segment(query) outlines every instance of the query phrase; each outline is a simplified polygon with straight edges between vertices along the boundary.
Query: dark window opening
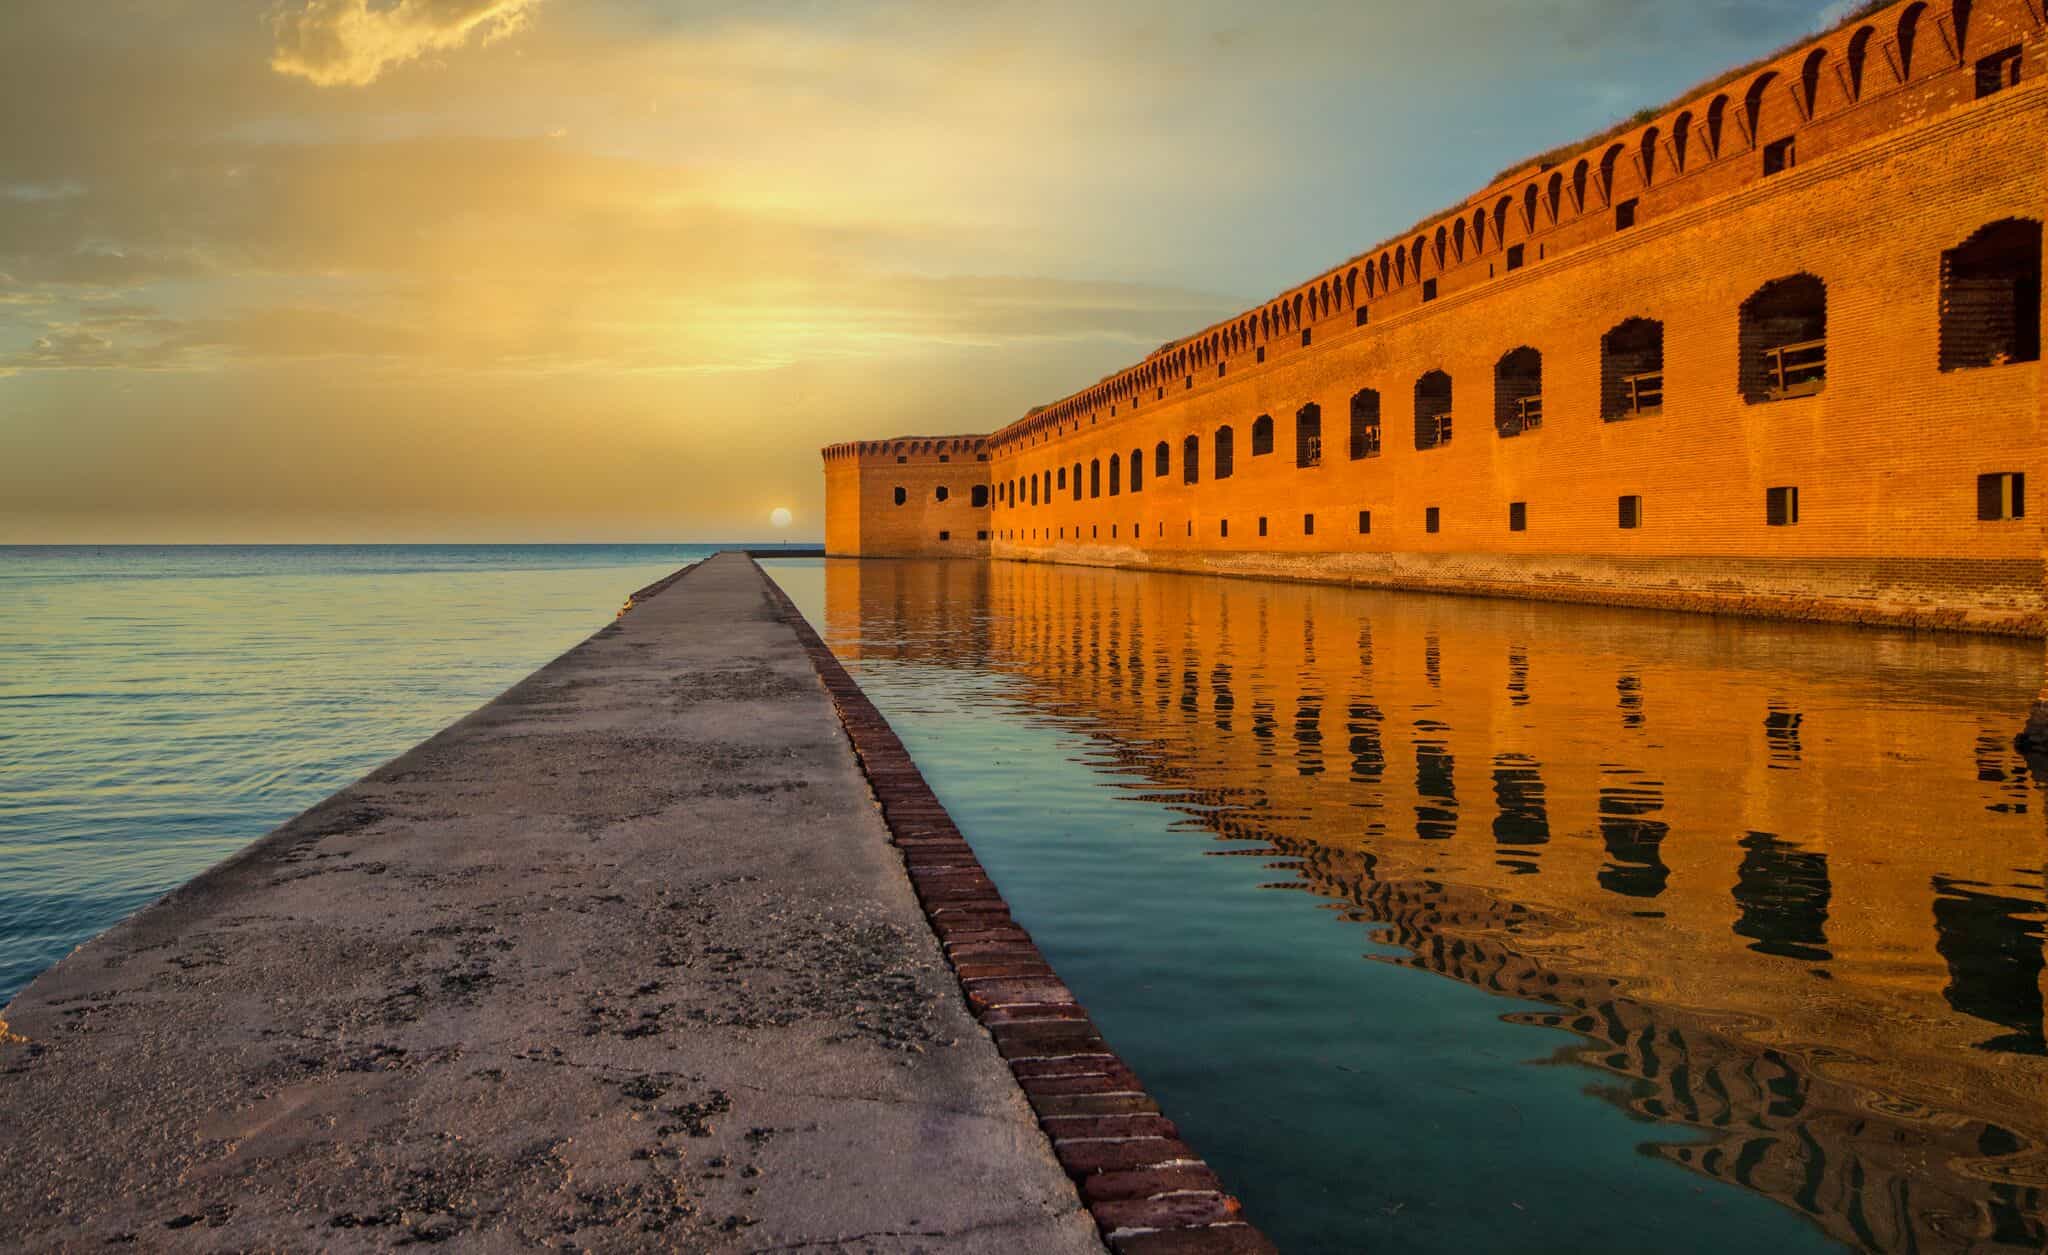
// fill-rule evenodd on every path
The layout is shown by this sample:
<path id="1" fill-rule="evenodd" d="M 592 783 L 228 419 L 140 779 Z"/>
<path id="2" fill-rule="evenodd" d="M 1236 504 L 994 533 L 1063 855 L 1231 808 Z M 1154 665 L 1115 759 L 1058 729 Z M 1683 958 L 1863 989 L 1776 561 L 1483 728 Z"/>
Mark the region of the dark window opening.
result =
<path id="1" fill-rule="evenodd" d="M 2008 219 L 1983 227 L 1960 246 L 1942 253 L 1940 284 L 1940 370 L 1949 371 L 2040 360 L 2041 261 L 2042 228 L 2032 220 Z"/>
<path id="2" fill-rule="evenodd" d="M 1826 287 L 1813 275 L 1801 274 L 1767 283 L 1742 304 L 1740 314 L 1741 393 L 1750 404 L 1817 394 L 1824 389 L 1826 373 Z"/>
<path id="3" fill-rule="evenodd" d="M 1308 513 L 1303 515 L 1303 535 L 1312 537 L 1315 533 L 1315 517 L 1313 513 Z"/>
<path id="4" fill-rule="evenodd" d="M 1220 530 L 1220 534 L 1223 538 L 1228 536 L 1228 518 L 1219 520 Z"/>
<path id="5" fill-rule="evenodd" d="M 2016 85 L 2020 81 L 2021 63 L 2021 47 L 2014 45 L 1982 57 L 1976 64 L 1976 96 L 1980 99 Z"/>
<path id="6" fill-rule="evenodd" d="M 1184 390 L 1191 390 L 1193 385 L 1194 380 L 1192 375 L 1186 375 L 1184 378 Z"/>
<path id="7" fill-rule="evenodd" d="M 1219 480 L 1231 477 L 1234 473 L 1234 429 L 1228 426 L 1218 428 L 1213 437 L 1213 477 Z"/>
<path id="8" fill-rule="evenodd" d="M 1371 511 L 1361 509 L 1358 513 L 1358 533 L 1362 535 L 1371 534 Z"/>
<path id="9" fill-rule="evenodd" d="M 1639 200 L 1633 198 L 1616 204 L 1615 211 L 1615 226 L 1617 230 L 1624 230 L 1636 226 Z"/>
<path id="10" fill-rule="evenodd" d="M 1216 371 L 1218 378 L 1223 377 L 1226 373 L 1227 363 L 1218 361 Z"/>
<path id="11" fill-rule="evenodd" d="M 1435 506 L 1426 507 L 1425 516 L 1425 529 L 1427 533 L 1434 534 L 1440 532 L 1440 508 Z"/>
<path id="12" fill-rule="evenodd" d="M 1112 453 L 1108 461 L 1108 483 L 1109 495 L 1113 497 L 1120 495 L 1121 491 L 1121 459 Z"/>
<path id="13" fill-rule="evenodd" d="M 1365 389 L 1353 395 L 1350 404 L 1350 458 L 1354 460 L 1378 456 L 1381 451 L 1380 399 L 1376 390 Z"/>
<path id="14" fill-rule="evenodd" d="M 1186 437 L 1183 443 L 1183 483 L 1192 485 L 1199 481 L 1199 437 L 1191 435 Z"/>
<path id="15" fill-rule="evenodd" d="M 941 542 L 950 541 L 950 531 L 943 530 L 939 532 L 938 537 Z"/>
<path id="16" fill-rule="evenodd" d="M 1796 486 L 1767 488 L 1767 524 L 1771 526 L 1790 526 L 1799 523 L 1798 490 Z"/>
<path id="17" fill-rule="evenodd" d="M 985 485 L 976 485 L 971 488 L 971 505 L 976 508 L 986 508 L 989 503 L 989 488 Z"/>
<path id="18" fill-rule="evenodd" d="M 989 533 L 985 530 L 979 530 L 976 534 L 976 539 L 980 541 L 985 541 L 989 539 Z"/>
<path id="19" fill-rule="evenodd" d="M 1794 137 L 1789 136 L 1767 144 L 1763 150 L 1763 172 L 1765 176 L 1775 175 L 1793 167 L 1796 163 L 1795 142 Z"/>
<path id="20" fill-rule="evenodd" d="M 1618 498 L 1618 527 L 1622 529 L 1639 529 L 1642 524 L 1642 498 L 1638 495 L 1623 495 Z"/>
<path id="21" fill-rule="evenodd" d="M 1438 292 L 1438 280 L 1433 277 L 1423 281 L 1422 289 L 1422 301 L 1427 302 L 1436 300 Z"/>
<path id="22" fill-rule="evenodd" d="M 1360 305 L 1355 311 L 1355 326 L 1367 326 L 1369 318 L 1369 312 L 1368 307 Z"/>
<path id="23" fill-rule="evenodd" d="M 907 456 L 900 455 L 896 457 L 896 464 L 907 464 L 908 460 L 909 460 Z"/>
<path id="24" fill-rule="evenodd" d="M 1661 414 L 1663 390 L 1663 328 L 1660 321 L 1632 317 L 1604 334 L 1601 341 L 1602 417 L 1606 422 Z"/>
<path id="25" fill-rule="evenodd" d="M 1092 459 L 1089 465 L 1089 485 L 1088 496 L 1092 499 L 1098 498 L 1102 495 L 1101 464 L 1099 459 Z"/>
<path id="26" fill-rule="evenodd" d="M 1511 351 L 1498 361 L 1495 372 L 1496 426 L 1498 434 L 1503 438 L 1512 437 L 1542 426 L 1542 358 L 1539 351 L 1525 346 Z"/>
<path id="27" fill-rule="evenodd" d="M 949 488 L 943 485 L 935 487 L 935 499 L 939 502 L 944 502 L 948 500 L 949 496 Z"/>
<path id="28" fill-rule="evenodd" d="M 1251 454 L 1256 457 L 1273 453 L 1274 441 L 1274 425 L 1270 415 L 1260 415 L 1255 421 L 1252 429 Z"/>
<path id="29" fill-rule="evenodd" d="M 1129 489 L 1134 493 L 1140 491 L 1143 485 L 1143 459 L 1141 450 L 1135 449 L 1130 452 L 1129 459 Z"/>
<path id="30" fill-rule="evenodd" d="M 1154 478 L 1164 478 L 1170 474 L 1170 448 L 1167 442 L 1161 441 L 1155 446 L 1154 457 Z"/>
<path id="31" fill-rule="evenodd" d="M 1067 469 L 1063 466 L 1057 469 L 1057 487 L 1063 491 L 1067 486 Z"/>
<path id="32" fill-rule="evenodd" d="M 1522 532 L 1527 530 L 1527 507 L 1525 502 L 1510 502 L 1509 507 L 1509 530 L 1515 532 Z"/>
<path id="33" fill-rule="evenodd" d="M 1266 359 L 1266 347 L 1262 345 L 1255 350 L 1255 361 L 1258 363 L 1264 363 Z"/>
<path id="34" fill-rule="evenodd" d="M 897 506 L 901 506 L 907 504 L 907 490 L 903 487 L 899 486 L 894 488 L 894 501 Z"/>
<path id="35" fill-rule="evenodd" d="M 1083 499 L 1083 477 L 1081 464 L 1077 462 L 1072 466 L 1071 483 L 1073 500 L 1078 501 Z"/>
<path id="36" fill-rule="evenodd" d="M 1311 403 L 1297 411 L 1295 440 L 1296 446 L 1296 464 L 1298 468 L 1312 468 L 1322 465 L 1322 455 L 1321 414 L 1319 405 Z"/>
<path id="37" fill-rule="evenodd" d="M 1444 371 L 1434 370 L 1419 377 L 1414 389 L 1414 442 L 1417 450 L 1426 450 L 1448 444 L 1452 436 L 1452 378 Z"/>
<path id="38" fill-rule="evenodd" d="M 1258 521 L 1258 536 L 1265 537 L 1268 533 L 1268 520 L 1266 516 L 1259 516 Z"/>
<path id="39" fill-rule="evenodd" d="M 2025 517 L 2024 488 L 2024 472 L 2002 472 L 1979 475 L 1977 479 L 1978 497 L 1978 519 L 1985 521 L 2016 520 Z"/>
<path id="40" fill-rule="evenodd" d="M 950 463 L 950 456 L 945 454 L 940 454 L 938 460 L 941 463 Z"/>
<path id="41" fill-rule="evenodd" d="M 1312 330 L 1308 328 L 1303 328 L 1300 334 L 1300 342 L 1303 347 L 1309 347 L 1311 343 Z"/>
<path id="42" fill-rule="evenodd" d="M 1524 263 L 1525 251 L 1525 245 L 1519 243 L 1508 247 L 1506 254 L 1505 266 L 1507 271 L 1512 272 L 1522 267 Z"/>

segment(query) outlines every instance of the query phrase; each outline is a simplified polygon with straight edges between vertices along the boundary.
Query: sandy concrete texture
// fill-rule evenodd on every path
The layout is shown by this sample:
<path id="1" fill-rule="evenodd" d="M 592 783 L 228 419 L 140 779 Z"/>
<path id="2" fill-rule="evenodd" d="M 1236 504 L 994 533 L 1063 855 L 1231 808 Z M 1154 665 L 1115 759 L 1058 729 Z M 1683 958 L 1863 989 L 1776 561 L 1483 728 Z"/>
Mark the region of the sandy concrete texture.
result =
<path id="1" fill-rule="evenodd" d="M 127 1242 L 144 1249 L 376 1249 L 419 1240 L 480 1248 L 1100 1252 L 1094 1227 L 989 1037 L 969 1016 L 811 663 L 750 561 L 714 558 L 483 708 L 92 941 L 43 975 L 0 1014 L 0 1244 L 47 1250 Z"/>

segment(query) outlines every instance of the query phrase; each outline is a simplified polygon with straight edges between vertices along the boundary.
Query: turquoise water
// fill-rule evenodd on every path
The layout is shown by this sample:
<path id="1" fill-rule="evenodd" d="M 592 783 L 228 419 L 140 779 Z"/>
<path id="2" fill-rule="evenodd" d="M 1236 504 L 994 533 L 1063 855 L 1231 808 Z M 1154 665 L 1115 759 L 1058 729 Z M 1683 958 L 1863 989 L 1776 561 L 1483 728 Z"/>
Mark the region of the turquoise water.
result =
<path id="1" fill-rule="evenodd" d="M 1286 1251 L 2041 1251 L 2048 1072 L 2042 1049 L 2043 830 L 2037 790 L 2008 742 L 2039 680 L 2039 643 L 1865 632 L 1040 565 L 831 561 L 767 563 L 890 721 L 1045 954 L 1193 1143 Z"/>
<path id="2" fill-rule="evenodd" d="M 627 594 L 712 550 L 688 545 L 612 546 L 389 546 L 0 548 L 0 1003 L 76 945 L 318 800 L 473 709 L 609 621 Z"/>

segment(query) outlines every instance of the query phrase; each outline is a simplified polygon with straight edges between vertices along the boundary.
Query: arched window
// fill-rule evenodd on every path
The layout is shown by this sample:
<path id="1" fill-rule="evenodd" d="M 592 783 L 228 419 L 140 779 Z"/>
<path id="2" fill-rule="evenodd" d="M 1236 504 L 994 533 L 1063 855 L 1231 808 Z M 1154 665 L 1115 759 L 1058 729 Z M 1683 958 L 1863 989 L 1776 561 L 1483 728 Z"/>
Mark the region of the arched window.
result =
<path id="1" fill-rule="evenodd" d="M 1802 61 L 1801 78 L 1798 90 L 1798 100 L 1804 113 L 1810 118 L 1817 110 L 1823 69 L 1827 55 L 1826 48 L 1816 48 Z"/>
<path id="2" fill-rule="evenodd" d="M 1226 425 L 1216 430 L 1213 437 L 1213 477 L 1218 480 L 1229 478 L 1234 474 L 1234 431 L 1230 426 Z"/>
<path id="3" fill-rule="evenodd" d="M 901 507 L 907 503 L 907 490 L 901 486 L 894 487 L 894 504 Z"/>
<path id="4" fill-rule="evenodd" d="M 1089 466 L 1089 490 L 1088 494 L 1091 499 L 1099 498 L 1102 494 L 1101 471 L 1101 463 L 1099 459 L 1091 459 Z"/>
<path id="5" fill-rule="evenodd" d="M 1199 436 L 1189 435 L 1183 440 L 1183 483 L 1191 485 L 1199 482 L 1199 453 L 1200 447 Z"/>
<path id="6" fill-rule="evenodd" d="M 1939 368 L 1944 371 L 2039 361 L 2040 341 L 2042 226 L 2034 220 L 2006 219 L 1982 227 L 1959 246 L 1941 255 Z"/>
<path id="7" fill-rule="evenodd" d="M 1496 427 L 1501 438 L 1513 437 L 1542 425 L 1542 359 L 1539 351 L 1527 346 L 1510 351 L 1498 361 L 1495 373 Z"/>
<path id="8" fill-rule="evenodd" d="M 1376 390 L 1367 388 L 1354 394 L 1350 402 L 1350 458 L 1356 460 L 1378 456 L 1381 450 L 1380 397 Z"/>
<path id="9" fill-rule="evenodd" d="M 1108 494 L 1113 497 L 1121 495 L 1121 459 L 1112 453 L 1108 460 Z"/>
<path id="10" fill-rule="evenodd" d="M 1758 75 L 1751 85 L 1745 97 L 1744 112 L 1748 132 L 1753 145 L 1762 145 L 1763 138 L 1759 131 L 1764 105 L 1765 94 L 1778 75 L 1773 71 L 1767 71 Z"/>
<path id="11" fill-rule="evenodd" d="M 1740 389 L 1746 401 L 1756 403 L 1810 395 L 1823 391 L 1826 374 L 1826 290 L 1823 281 L 1807 273 L 1770 281 L 1742 303 L 1740 311 Z"/>
<path id="12" fill-rule="evenodd" d="M 1298 468 L 1320 467 L 1322 460 L 1322 439 L 1320 406 L 1310 402 L 1297 412 L 1295 441 L 1296 445 L 1296 464 Z"/>
<path id="13" fill-rule="evenodd" d="M 1129 487 L 1133 493 L 1141 491 L 1143 483 L 1143 464 L 1142 451 L 1134 448 L 1129 454 Z"/>
<path id="14" fill-rule="evenodd" d="M 1440 370 L 1432 370 L 1419 377 L 1414 387 L 1415 447 L 1420 451 L 1449 444 L 1452 434 L 1452 380 L 1450 375 Z"/>
<path id="15" fill-rule="evenodd" d="M 974 485 L 971 489 L 971 505 L 975 508 L 986 508 L 989 504 L 989 485 Z"/>
<path id="16" fill-rule="evenodd" d="M 1914 3 L 1907 6 L 1902 12 L 1898 23 L 1896 41 L 1900 63 L 1899 69 L 1902 79 L 1910 79 L 1913 72 L 1914 53 L 1921 18 L 1926 8 L 1926 3 Z"/>
<path id="17" fill-rule="evenodd" d="M 1603 335 L 1601 342 L 1601 416 L 1606 422 L 1660 414 L 1663 390 L 1663 328 L 1661 322 L 1643 318 L 1629 318 Z"/>
<path id="18" fill-rule="evenodd" d="M 1156 478 L 1164 478 L 1170 474 L 1170 448 L 1168 443 L 1160 440 L 1155 447 L 1154 474 Z"/>
<path id="19" fill-rule="evenodd" d="M 1062 465 L 1057 472 L 1057 487 L 1063 491 L 1067 486 L 1067 469 Z"/>
<path id="20" fill-rule="evenodd" d="M 1036 506 L 1040 504 L 1040 477 L 1034 473 L 1029 480 L 1029 505 Z"/>
<path id="21" fill-rule="evenodd" d="M 1079 501 L 1083 499 L 1083 469 L 1081 463 L 1077 462 L 1072 466 L 1071 482 L 1072 486 L 1072 500 Z"/>
<path id="22" fill-rule="evenodd" d="M 1869 46 L 1875 34 L 1874 27 L 1863 26 L 1851 37 L 1846 50 L 1846 61 L 1852 100 L 1860 100 L 1863 93 L 1864 75 L 1868 59 Z"/>
<path id="23" fill-rule="evenodd" d="M 1251 453 L 1254 457 L 1272 454 L 1274 445 L 1274 424 L 1270 415 L 1259 415 L 1252 426 Z"/>

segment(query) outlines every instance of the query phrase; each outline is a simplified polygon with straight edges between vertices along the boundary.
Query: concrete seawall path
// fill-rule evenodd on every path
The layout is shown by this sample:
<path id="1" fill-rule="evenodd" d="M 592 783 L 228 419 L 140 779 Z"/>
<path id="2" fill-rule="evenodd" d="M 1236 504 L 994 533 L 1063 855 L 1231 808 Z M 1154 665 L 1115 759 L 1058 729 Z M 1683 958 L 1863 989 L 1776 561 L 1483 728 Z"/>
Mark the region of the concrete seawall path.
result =
<path id="1" fill-rule="evenodd" d="M 365 1249 L 450 1238 L 473 1248 L 1100 1252 L 1096 1228 L 942 955 L 809 655 L 757 567 L 734 554 L 709 561 L 480 710 L 82 947 L 0 1011 L 0 1244 L 43 1250 L 131 1243 L 143 1249 Z"/>

